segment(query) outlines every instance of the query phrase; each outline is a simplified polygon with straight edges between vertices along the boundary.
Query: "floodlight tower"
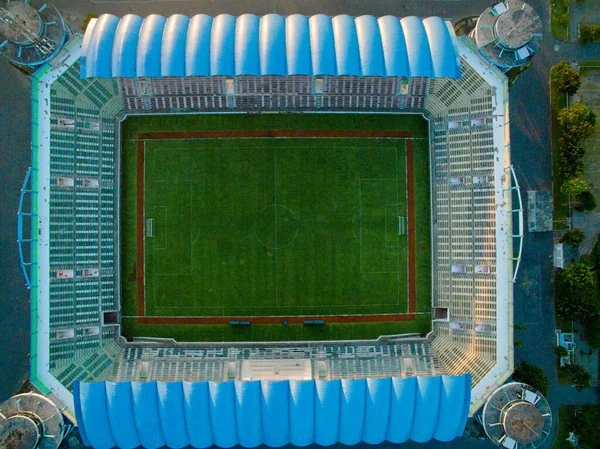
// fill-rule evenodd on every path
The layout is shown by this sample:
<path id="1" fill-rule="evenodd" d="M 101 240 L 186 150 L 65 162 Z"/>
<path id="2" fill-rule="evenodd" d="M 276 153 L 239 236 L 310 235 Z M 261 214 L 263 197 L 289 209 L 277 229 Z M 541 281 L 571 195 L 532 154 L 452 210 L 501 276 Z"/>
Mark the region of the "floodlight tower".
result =
<path id="1" fill-rule="evenodd" d="M 53 58 L 60 50 L 69 35 L 69 29 L 58 10 L 49 3 L 39 0 L 14 0 L 0 3 L 0 53 L 4 54 L 9 60 L 25 69 L 33 70 Z"/>
<path id="2" fill-rule="evenodd" d="M 539 49 L 542 38 L 542 25 L 540 17 L 531 6 L 519 0 L 505 0 L 487 8 L 479 17 L 475 27 L 468 36 L 477 46 L 482 55 L 505 72 L 513 69 L 522 67 L 528 63 Z"/>
<path id="3" fill-rule="evenodd" d="M 510 449 L 531 449 L 539 447 L 549 434 L 552 424 L 552 418 L 550 406 L 544 396 L 534 388 L 526 384 L 518 382 L 513 382 L 501 386 L 495 390 L 485 403 L 482 414 L 482 422 L 486 433 L 490 440 L 499 446 Z"/>
<path id="4" fill-rule="evenodd" d="M 56 449 L 71 426 L 66 424 L 61 413 L 54 403 L 46 397 L 36 393 L 26 393 L 15 395 L 0 405 L 0 447 L 10 449 Z"/>

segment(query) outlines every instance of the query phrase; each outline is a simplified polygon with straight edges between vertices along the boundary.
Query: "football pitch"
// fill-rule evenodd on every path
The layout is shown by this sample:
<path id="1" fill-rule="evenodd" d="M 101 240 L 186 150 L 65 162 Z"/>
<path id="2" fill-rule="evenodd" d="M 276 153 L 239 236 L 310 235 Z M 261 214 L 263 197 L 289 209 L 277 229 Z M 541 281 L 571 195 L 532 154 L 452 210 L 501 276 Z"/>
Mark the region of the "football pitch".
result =
<path id="1" fill-rule="evenodd" d="M 428 150 L 426 122 L 419 116 L 338 114 L 252 115 L 228 115 L 129 117 L 123 127 L 121 170 L 121 252 L 123 330 L 126 337 L 142 336 L 169 337 L 182 341 L 289 340 L 372 338 L 385 334 L 428 331 L 430 326 L 431 266 Z M 326 325 L 310 326 L 302 323 L 322 319 Z M 241 321 L 252 326 L 231 326 Z"/>

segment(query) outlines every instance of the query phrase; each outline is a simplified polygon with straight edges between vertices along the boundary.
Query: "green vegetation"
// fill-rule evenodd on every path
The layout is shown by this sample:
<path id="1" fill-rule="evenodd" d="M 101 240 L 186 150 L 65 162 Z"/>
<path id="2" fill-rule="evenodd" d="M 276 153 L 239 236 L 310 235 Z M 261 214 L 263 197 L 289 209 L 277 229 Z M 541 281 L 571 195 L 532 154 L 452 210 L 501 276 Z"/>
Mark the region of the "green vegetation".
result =
<path id="1" fill-rule="evenodd" d="M 591 192 L 587 193 L 590 189 L 583 178 L 585 164 L 584 159 L 586 152 L 583 145 L 585 140 L 595 133 L 596 113 L 581 102 L 576 102 L 567 107 L 567 98 L 566 91 L 571 92 L 577 84 L 572 75 L 573 70 L 567 63 L 563 61 L 552 68 L 550 72 L 551 94 L 551 119 L 553 170 L 554 214 L 555 228 L 561 229 L 566 227 L 570 213 L 570 206 L 575 207 L 578 211 L 595 209 L 595 198 Z"/>
<path id="2" fill-rule="evenodd" d="M 573 69 L 566 61 L 561 61 L 557 66 L 560 72 L 560 76 L 558 84 L 558 88 L 559 92 L 564 93 L 568 95 L 574 95 L 580 87 L 581 83 L 581 78 L 577 70 Z"/>
<path id="3" fill-rule="evenodd" d="M 557 375 L 559 383 L 563 384 L 574 385 L 578 391 L 582 391 L 583 389 L 591 387 L 591 375 L 582 366 L 575 364 L 569 364 L 562 367 L 557 367 Z"/>
<path id="4" fill-rule="evenodd" d="M 86 17 L 85 17 L 83 21 L 82 28 L 83 32 L 85 32 L 91 20 L 99 17 L 98 14 L 92 13 L 88 13 Z"/>
<path id="5" fill-rule="evenodd" d="M 407 313 L 407 235 L 398 233 L 399 217 L 407 217 L 405 139 L 294 138 L 276 139 L 228 139 L 147 140 L 145 150 L 145 220 L 152 220 L 152 236 L 145 239 L 145 280 L 146 316 L 275 316 Z M 402 116 L 268 115 L 141 117 L 129 118 L 124 125 L 122 195 L 122 259 L 124 335 L 170 337 L 181 341 L 296 340 L 373 338 L 386 333 L 427 332 L 431 324 L 428 312 L 412 322 L 337 324 L 310 327 L 299 325 L 255 325 L 245 328 L 211 325 L 139 325 L 133 317 L 137 315 L 136 254 L 136 181 L 137 133 L 145 131 L 267 129 L 410 129 L 418 138 L 413 141 L 417 242 L 417 311 L 429 312 L 431 305 L 429 170 L 425 122 L 419 117 Z"/>
<path id="6" fill-rule="evenodd" d="M 558 418 L 558 431 L 551 449 L 573 449 L 573 445 L 568 440 L 570 432 L 574 432 L 579 440 L 579 449 L 586 449 L 597 448 L 600 440 L 600 428 L 598 424 L 600 421 L 600 404 L 595 404 L 591 405 L 561 405 L 559 409 Z"/>
<path id="7" fill-rule="evenodd" d="M 562 243 L 569 245 L 573 247 L 580 247 L 583 242 L 585 238 L 585 233 L 580 229 L 576 228 L 568 231 L 564 234 L 560 241 Z"/>
<path id="8" fill-rule="evenodd" d="M 548 392 L 549 383 L 548 378 L 544 373 L 541 367 L 522 361 L 519 365 L 516 366 L 513 375 L 514 380 L 528 384 L 537 389 L 541 393 L 546 396 Z"/>
<path id="9" fill-rule="evenodd" d="M 579 42 L 584 43 L 596 43 L 600 42 L 600 25 L 580 25 L 579 34 Z"/>
<path id="10" fill-rule="evenodd" d="M 573 0 L 551 0 L 551 33 L 558 39 L 565 41 L 569 41 L 570 22 L 569 7 Z"/>
<path id="11" fill-rule="evenodd" d="M 562 65 L 558 64 L 550 69 L 550 95 L 551 117 L 551 133 L 552 155 L 553 177 L 553 198 L 554 202 L 553 209 L 553 217 L 556 229 L 563 229 L 566 225 L 569 214 L 569 200 L 567 195 L 561 192 L 561 187 L 563 180 L 563 176 L 561 172 L 561 146 L 560 144 L 561 130 L 558 120 L 558 112 L 567 105 L 567 95 L 558 90 L 561 73 Z"/>

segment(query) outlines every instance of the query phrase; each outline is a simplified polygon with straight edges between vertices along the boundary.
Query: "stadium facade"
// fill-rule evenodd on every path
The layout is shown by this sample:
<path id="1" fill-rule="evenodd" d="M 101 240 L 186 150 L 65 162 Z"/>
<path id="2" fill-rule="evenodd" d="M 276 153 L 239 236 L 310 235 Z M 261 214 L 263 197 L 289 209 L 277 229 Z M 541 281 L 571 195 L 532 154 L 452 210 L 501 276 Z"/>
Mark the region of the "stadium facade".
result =
<path id="1" fill-rule="evenodd" d="M 510 157 L 507 78 L 465 38 L 456 39 L 451 24 L 440 19 L 306 16 L 227 16 L 117 17 L 105 15 L 91 22 L 84 37 L 72 38 L 57 57 L 34 75 L 32 82 L 32 166 L 25 180 L 19 215 L 19 246 L 25 277 L 31 289 L 32 319 L 31 379 L 77 420 L 85 443 L 100 449 L 112 447 L 209 446 L 299 445 L 367 442 L 449 440 L 462 434 L 467 417 L 479 409 L 489 395 L 511 375 L 513 368 L 512 290 L 521 250 L 522 208 Z M 184 343 L 144 340 L 128 342 L 120 336 L 119 213 L 119 126 L 125 114 L 182 112 L 291 111 L 422 113 L 429 123 L 432 218 L 432 330 L 425 339 L 415 335 L 383 337 L 375 341 L 264 343 Z M 249 364 L 257 362 L 269 367 L 294 362 L 305 369 L 282 380 L 247 376 Z"/>

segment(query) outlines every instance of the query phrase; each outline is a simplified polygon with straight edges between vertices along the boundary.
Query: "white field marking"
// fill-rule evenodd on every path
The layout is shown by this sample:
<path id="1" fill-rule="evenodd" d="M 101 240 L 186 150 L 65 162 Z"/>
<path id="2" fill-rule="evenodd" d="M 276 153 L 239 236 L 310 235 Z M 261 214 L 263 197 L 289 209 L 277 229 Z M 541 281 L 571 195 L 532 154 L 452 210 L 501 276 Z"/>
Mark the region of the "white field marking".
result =
<path id="1" fill-rule="evenodd" d="M 359 252 L 360 266 L 360 271 L 362 274 L 362 212 L 361 189 L 360 182 L 363 180 L 388 180 L 392 181 L 395 179 L 382 178 L 359 178 L 359 242 L 360 248 Z M 353 146 L 349 147 L 340 147 L 340 149 L 344 149 L 363 150 L 371 148 L 369 147 L 364 147 Z M 190 276 L 185 274 L 154 274 L 154 276 Z M 368 304 L 363 307 L 384 306 L 394 305 L 386 303 L 384 304 Z M 305 149 L 305 146 L 286 146 L 285 149 Z M 379 147 L 380 150 L 392 149 L 393 148 L 397 151 L 397 145 L 392 146 Z M 210 306 L 216 308 L 226 309 L 230 308 L 234 309 L 240 307 Z M 407 138 L 390 138 L 393 140 L 406 142 Z M 248 139 L 253 139 L 272 140 L 272 137 L 258 138 L 253 137 Z M 184 150 L 189 150 L 189 148 L 172 148 L 171 151 Z M 173 306 L 155 306 L 155 308 L 170 308 Z M 265 308 L 274 306 L 253 306 L 253 308 Z M 243 140 L 247 138 L 233 137 L 232 140 Z M 427 138 L 414 138 L 410 140 L 422 140 L 427 141 Z M 243 148 L 253 149 L 265 147 L 258 147 L 251 146 Z M 304 305 L 298 306 L 282 306 L 285 307 L 308 307 Z M 397 273 L 399 279 L 399 271 L 394 272 L 380 272 L 383 273 Z M 400 301 L 400 295 L 398 295 L 398 300 L 395 304 L 398 305 Z M 189 307 L 177 307 L 180 308 L 197 308 L 193 306 Z M 196 182 L 193 180 L 185 180 L 184 182 Z M 298 139 L 296 138 L 276 138 L 279 139 Z M 313 139 L 325 139 L 320 136 Z M 397 312 L 380 312 L 383 313 L 392 313 L 397 314 Z M 304 137 L 300 139 L 310 139 L 312 138 Z M 408 293 L 407 295 L 407 308 L 408 306 Z M 193 140 L 205 140 L 195 138 Z M 276 266 L 277 264 L 277 254 L 276 256 Z M 357 306 L 352 305 L 352 307 L 361 307 Z M 187 139 L 178 139 L 181 140 L 189 140 Z M 407 190 L 406 188 L 406 195 L 408 195 Z M 399 256 L 400 258 L 400 251 L 398 251 Z M 146 152 L 144 151 L 144 159 Z M 407 285 L 407 293 L 408 291 L 408 283 Z M 145 147 L 147 142 L 144 142 Z M 197 240 L 197 237 L 192 244 Z M 396 179 L 398 179 L 398 173 Z M 277 279 L 277 275 L 274 277 Z"/>

